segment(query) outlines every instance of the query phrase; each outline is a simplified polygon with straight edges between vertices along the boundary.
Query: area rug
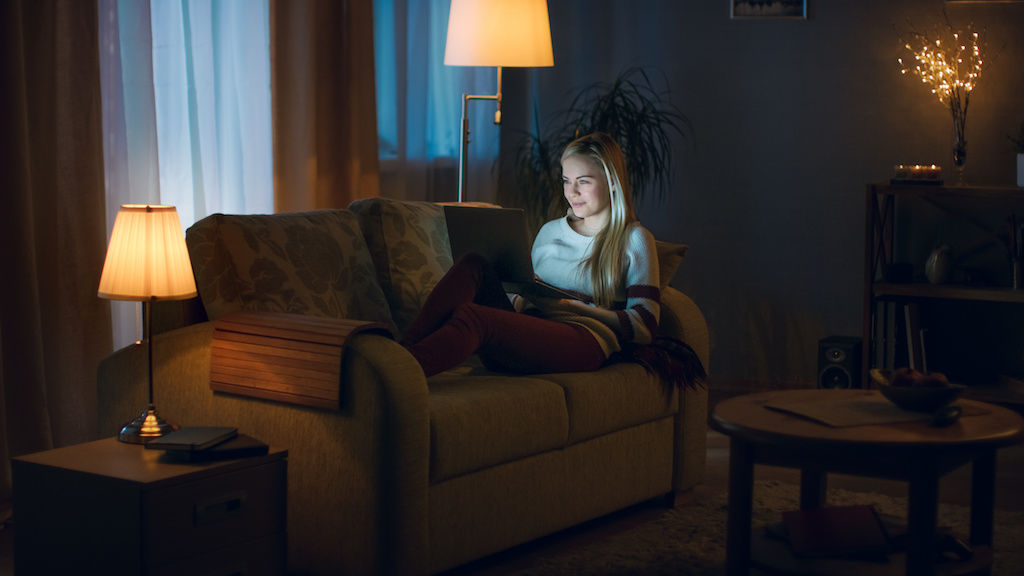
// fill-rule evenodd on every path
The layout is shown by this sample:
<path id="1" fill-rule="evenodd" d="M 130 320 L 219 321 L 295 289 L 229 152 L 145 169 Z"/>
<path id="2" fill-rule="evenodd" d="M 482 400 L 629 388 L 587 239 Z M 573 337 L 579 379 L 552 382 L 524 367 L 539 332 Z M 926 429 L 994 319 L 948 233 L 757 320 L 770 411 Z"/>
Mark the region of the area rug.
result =
<path id="1" fill-rule="evenodd" d="M 726 533 L 727 499 L 724 491 L 713 491 L 673 509 L 652 507 L 596 522 L 581 529 L 578 534 L 560 535 L 484 561 L 458 572 L 475 576 L 502 576 L 510 574 L 541 576 L 573 574 L 588 575 L 670 575 L 717 576 L 724 573 Z M 992 574 L 996 576 L 1012 576 L 1024 573 L 1024 511 L 997 510 L 995 518 L 995 558 Z M 767 525 L 780 522 L 782 511 L 798 509 L 799 489 L 793 484 L 770 481 L 757 481 L 754 490 L 754 530 L 764 530 Z M 873 505 L 880 515 L 905 518 L 907 499 L 878 494 L 829 489 L 827 500 L 829 506 L 864 504 Z M 939 525 L 965 536 L 969 533 L 969 508 L 943 503 L 939 511 Z"/>

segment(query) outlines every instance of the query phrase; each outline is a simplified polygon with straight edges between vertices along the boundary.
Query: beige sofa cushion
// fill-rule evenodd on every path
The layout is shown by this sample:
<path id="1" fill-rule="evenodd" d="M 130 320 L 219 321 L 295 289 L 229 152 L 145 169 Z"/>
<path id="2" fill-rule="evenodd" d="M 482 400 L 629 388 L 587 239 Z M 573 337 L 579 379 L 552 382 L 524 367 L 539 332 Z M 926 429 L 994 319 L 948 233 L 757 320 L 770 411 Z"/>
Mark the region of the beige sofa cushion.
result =
<path id="1" fill-rule="evenodd" d="M 185 234 L 200 296 L 210 319 L 215 320 L 225 313 L 238 310 L 286 312 L 319 316 L 393 323 L 384 294 L 376 281 L 372 262 L 355 216 L 341 209 L 269 215 L 234 215 L 214 214 L 195 223 Z"/>
<path id="2" fill-rule="evenodd" d="M 413 320 L 432 289 L 452 264 L 451 253 L 442 205 L 426 202 L 400 201 L 383 198 L 369 198 L 355 201 L 348 207 L 357 217 L 375 266 L 377 280 L 389 304 L 396 326 L 403 332 Z"/>
<path id="3" fill-rule="evenodd" d="M 619 363 L 606 366 L 597 372 L 549 374 L 542 376 L 563 388 L 570 421 L 568 443 L 572 444 L 629 427 L 666 417 L 676 412 L 678 408 L 677 388 L 662 382 L 657 376 L 648 373 L 641 365 L 630 363 Z"/>
<path id="4" fill-rule="evenodd" d="M 430 481 L 436 483 L 467 473 L 566 446 L 569 426 L 564 393 L 560 386 L 542 379 L 525 376 L 507 376 L 483 372 L 468 374 L 442 374 L 429 379 L 430 449 Z"/>

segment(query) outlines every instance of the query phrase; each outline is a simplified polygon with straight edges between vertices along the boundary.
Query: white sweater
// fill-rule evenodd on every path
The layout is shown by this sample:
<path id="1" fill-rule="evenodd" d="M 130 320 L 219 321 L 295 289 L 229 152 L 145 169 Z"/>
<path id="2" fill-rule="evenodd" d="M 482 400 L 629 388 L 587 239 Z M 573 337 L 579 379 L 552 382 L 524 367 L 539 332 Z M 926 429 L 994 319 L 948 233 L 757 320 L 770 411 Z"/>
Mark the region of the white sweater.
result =
<path id="1" fill-rule="evenodd" d="M 623 283 L 617 288 L 613 306 L 618 318 L 618 326 L 609 326 L 595 319 L 578 315 L 561 313 L 548 315 L 553 319 L 583 325 L 593 333 L 607 355 L 619 350 L 626 343 L 649 344 L 656 334 L 660 315 L 660 297 L 657 256 L 653 235 L 638 223 L 634 223 L 625 242 L 623 264 L 624 268 Z M 571 228 L 566 217 L 547 222 L 539 232 L 533 244 L 532 259 L 535 272 L 541 279 L 556 286 L 579 294 L 579 299 L 593 306 L 593 291 L 589 274 L 581 264 L 591 254 L 594 237 L 583 236 Z"/>

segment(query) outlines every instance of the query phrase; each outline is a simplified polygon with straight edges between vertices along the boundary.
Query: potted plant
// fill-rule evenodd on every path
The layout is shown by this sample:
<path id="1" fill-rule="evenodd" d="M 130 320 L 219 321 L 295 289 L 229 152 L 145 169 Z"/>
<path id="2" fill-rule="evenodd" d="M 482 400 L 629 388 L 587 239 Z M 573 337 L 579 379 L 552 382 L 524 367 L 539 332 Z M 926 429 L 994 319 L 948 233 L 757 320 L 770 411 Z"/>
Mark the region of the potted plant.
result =
<path id="1" fill-rule="evenodd" d="M 668 90 L 659 91 L 654 88 L 647 73 L 639 68 L 628 68 L 611 83 L 595 83 L 580 91 L 567 109 L 545 124 L 549 131 L 543 133 L 537 113 L 533 132 L 526 135 L 516 154 L 515 169 L 517 185 L 498 199 L 503 204 L 520 207 L 526 211 L 531 229 L 534 233 L 546 221 L 564 214 L 565 208 L 562 198 L 560 155 L 565 146 L 577 137 L 597 131 L 607 132 L 617 140 L 625 153 L 631 188 L 637 201 L 651 193 L 659 201 L 670 183 L 672 132 L 687 140 L 691 129 L 689 121 L 667 98 Z"/>
<path id="2" fill-rule="evenodd" d="M 1018 133 L 1015 135 L 1008 135 L 1009 140 L 1013 143 L 1017 153 L 1017 186 L 1024 187 L 1024 121 L 1022 121 L 1019 127 Z"/>

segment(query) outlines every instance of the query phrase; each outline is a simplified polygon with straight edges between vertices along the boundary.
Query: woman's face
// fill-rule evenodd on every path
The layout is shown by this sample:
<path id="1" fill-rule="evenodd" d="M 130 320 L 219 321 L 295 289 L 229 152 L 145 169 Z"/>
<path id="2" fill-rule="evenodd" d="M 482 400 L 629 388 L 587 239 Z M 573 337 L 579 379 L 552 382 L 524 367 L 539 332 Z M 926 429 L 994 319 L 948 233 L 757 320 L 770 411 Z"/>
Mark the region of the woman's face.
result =
<path id="1" fill-rule="evenodd" d="M 563 183 L 563 192 L 566 199 L 569 203 L 575 216 L 587 220 L 588 228 L 594 229 L 595 224 L 602 228 L 610 216 L 610 197 L 607 182 L 604 171 L 599 164 L 589 157 L 582 154 L 575 154 L 564 159 L 562 163 Z"/>

